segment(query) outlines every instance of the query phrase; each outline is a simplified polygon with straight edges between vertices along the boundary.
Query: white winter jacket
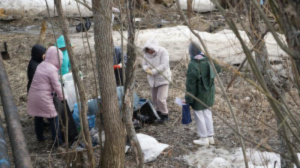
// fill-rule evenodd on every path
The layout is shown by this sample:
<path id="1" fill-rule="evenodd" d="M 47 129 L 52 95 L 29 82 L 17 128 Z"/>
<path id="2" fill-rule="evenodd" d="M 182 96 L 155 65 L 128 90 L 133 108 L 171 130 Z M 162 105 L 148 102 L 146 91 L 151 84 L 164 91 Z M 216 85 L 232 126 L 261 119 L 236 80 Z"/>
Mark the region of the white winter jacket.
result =
<path id="1" fill-rule="evenodd" d="M 152 70 L 153 76 L 147 75 L 148 81 L 150 85 L 150 87 L 157 87 L 162 85 L 169 84 L 169 81 L 171 81 L 171 72 L 169 64 L 169 55 L 167 50 L 159 45 L 158 41 L 154 39 L 149 39 L 151 40 L 148 40 L 143 48 L 144 56 L 143 65 L 143 69 L 146 71 L 147 68 L 150 68 Z M 152 55 L 146 52 L 146 48 L 148 48 L 155 51 Z"/>

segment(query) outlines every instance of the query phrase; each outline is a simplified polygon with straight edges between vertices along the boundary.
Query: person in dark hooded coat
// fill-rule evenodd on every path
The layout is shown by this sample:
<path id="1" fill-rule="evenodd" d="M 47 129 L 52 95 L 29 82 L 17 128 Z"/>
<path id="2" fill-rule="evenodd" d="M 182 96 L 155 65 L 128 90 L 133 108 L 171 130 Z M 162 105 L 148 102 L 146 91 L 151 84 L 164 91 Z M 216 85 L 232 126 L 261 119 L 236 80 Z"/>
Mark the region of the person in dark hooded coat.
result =
<path id="1" fill-rule="evenodd" d="M 31 59 L 28 66 L 27 73 L 28 78 L 27 91 L 28 92 L 32 82 L 37 66 L 44 60 L 43 55 L 45 54 L 46 50 L 46 48 L 44 46 L 37 44 L 33 46 L 31 52 Z"/>
<path id="2" fill-rule="evenodd" d="M 215 96 L 215 88 L 214 79 L 216 75 L 213 70 L 212 66 L 209 61 L 207 57 L 202 53 L 199 45 L 193 42 L 189 45 L 189 52 L 191 59 L 189 63 L 186 78 L 186 92 L 189 93 L 198 99 L 202 101 L 202 103 L 198 102 L 190 95 L 186 94 L 185 99 L 185 103 L 190 105 L 194 111 L 196 124 L 197 132 L 200 138 L 200 139 L 192 141 L 194 144 L 201 145 L 214 145 L 214 131 L 213 124 L 212 113 L 209 107 L 210 107 L 214 104 Z M 216 69 L 218 73 L 221 71 L 220 67 L 216 64 L 214 64 Z"/>
<path id="3" fill-rule="evenodd" d="M 119 47 L 115 46 L 114 49 L 113 58 L 114 68 L 114 72 L 117 85 L 118 86 L 123 86 L 123 79 L 122 68 L 126 68 L 127 59 L 127 55 L 125 53 L 123 57 L 124 57 L 124 66 L 126 67 L 122 67 L 122 52 L 121 47 Z"/>

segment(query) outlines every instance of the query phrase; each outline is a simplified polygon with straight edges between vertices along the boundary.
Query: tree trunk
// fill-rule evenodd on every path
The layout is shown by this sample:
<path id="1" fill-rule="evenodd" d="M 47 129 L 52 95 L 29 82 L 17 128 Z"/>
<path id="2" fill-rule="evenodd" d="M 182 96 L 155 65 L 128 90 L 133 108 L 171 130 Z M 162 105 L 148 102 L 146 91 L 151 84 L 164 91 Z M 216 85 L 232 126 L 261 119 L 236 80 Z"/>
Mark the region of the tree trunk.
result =
<path id="1" fill-rule="evenodd" d="M 193 16 L 193 0 L 187 0 L 187 13 L 189 21 L 190 23 L 190 20 Z"/>
<path id="2" fill-rule="evenodd" d="M 118 105 L 118 101 L 116 89 L 116 81 L 114 76 L 113 65 L 113 46 L 111 22 L 112 9 L 112 5 L 110 0 L 93 0 L 94 29 L 95 33 L 95 49 L 98 67 L 98 72 L 100 92 L 102 100 L 101 107 L 101 111 L 103 115 L 103 120 L 105 135 L 105 142 L 103 152 L 103 156 L 101 156 L 101 168 L 124 168 L 125 152 L 125 133 L 124 126 L 122 122 Z"/>
<path id="3" fill-rule="evenodd" d="M 46 20 L 44 20 L 41 25 L 41 28 L 39 38 L 37 42 L 37 44 L 45 45 L 44 42 L 45 44 L 45 39 L 47 27 L 47 23 Z"/>
<path id="4" fill-rule="evenodd" d="M 94 168 L 95 166 L 95 161 L 94 156 L 89 130 L 87 118 L 87 102 L 85 92 L 82 81 L 79 78 L 79 72 L 74 59 L 74 55 L 69 37 L 68 29 L 68 25 L 65 14 L 64 15 L 63 9 L 61 4 L 61 0 L 54 0 L 55 3 L 59 17 L 61 22 L 62 30 L 64 36 L 71 65 L 72 72 L 75 83 L 76 85 L 77 83 L 80 98 L 81 108 L 81 113 L 80 113 L 82 120 L 82 127 L 84 135 L 84 140 L 87 150 L 89 160 L 90 164 L 90 167 Z"/>
<path id="5" fill-rule="evenodd" d="M 298 74 L 294 73 L 294 78 L 299 80 L 295 81 L 298 88 L 299 90 L 300 84 L 299 78 L 300 72 L 300 7 L 299 2 L 291 0 L 292 1 L 271 0 L 269 2 L 269 3 L 276 17 L 279 24 L 285 35 L 288 46 L 293 52 L 294 53 L 292 57 L 295 63 L 297 72 Z M 300 95 L 300 90 L 299 93 Z"/>
<path id="6" fill-rule="evenodd" d="M 268 56 L 266 45 L 263 39 L 261 39 L 263 32 L 260 27 L 259 23 L 260 19 L 259 13 L 250 1 L 245 0 L 245 7 L 248 14 L 250 26 L 249 30 L 250 38 L 251 42 L 254 47 L 256 62 L 261 73 L 266 82 L 267 88 L 274 98 L 280 102 L 283 103 L 281 99 L 285 94 L 284 90 L 278 88 L 282 88 L 282 82 L 275 74 L 271 67 Z M 292 138 L 291 132 L 287 129 L 286 122 L 278 131 L 279 138 L 280 144 L 280 152 L 284 154 L 291 160 L 295 162 L 299 162 L 295 157 L 293 149 L 287 141 L 292 142 Z M 282 114 L 277 114 L 275 111 L 277 118 L 277 124 L 278 126 L 282 124 L 283 120 L 282 116 L 286 116 L 285 110 L 282 106 L 278 106 Z M 294 164 L 290 161 L 287 161 L 281 154 L 281 167 L 288 168 L 293 168 Z"/>
<path id="7" fill-rule="evenodd" d="M 144 158 L 142 150 L 139 142 L 137 138 L 135 130 L 132 121 L 133 103 L 133 98 L 134 86 L 135 86 L 134 82 L 136 63 L 136 55 L 134 42 L 135 40 L 135 29 L 134 25 L 133 6 L 132 0 L 128 0 L 127 3 L 127 10 L 128 26 L 129 26 L 128 30 L 128 34 L 127 55 L 128 61 L 126 65 L 126 78 L 124 90 L 124 94 L 122 110 L 124 115 L 124 119 L 128 137 L 133 148 L 135 153 L 137 166 L 138 168 L 142 168 L 144 163 Z"/>

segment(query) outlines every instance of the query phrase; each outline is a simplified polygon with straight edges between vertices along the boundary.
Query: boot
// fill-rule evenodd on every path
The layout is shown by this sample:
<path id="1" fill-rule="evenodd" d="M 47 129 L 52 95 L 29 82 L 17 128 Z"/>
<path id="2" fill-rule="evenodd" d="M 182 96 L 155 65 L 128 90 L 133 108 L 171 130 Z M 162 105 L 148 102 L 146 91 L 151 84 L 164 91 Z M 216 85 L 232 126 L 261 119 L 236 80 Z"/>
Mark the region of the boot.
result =
<path id="1" fill-rule="evenodd" d="M 47 140 L 47 138 L 43 136 L 41 137 L 37 137 L 37 141 L 40 142 L 45 142 L 43 141 Z"/>
<path id="2" fill-rule="evenodd" d="M 169 120 L 168 114 L 161 114 L 160 118 L 162 119 L 158 120 L 159 123 L 163 123 Z"/>
<path id="3" fill-rule="evenodd" d="M 157 112 L 158 115 L 161 119 L 162 115 L 162 112 L 158 111 Z"/>

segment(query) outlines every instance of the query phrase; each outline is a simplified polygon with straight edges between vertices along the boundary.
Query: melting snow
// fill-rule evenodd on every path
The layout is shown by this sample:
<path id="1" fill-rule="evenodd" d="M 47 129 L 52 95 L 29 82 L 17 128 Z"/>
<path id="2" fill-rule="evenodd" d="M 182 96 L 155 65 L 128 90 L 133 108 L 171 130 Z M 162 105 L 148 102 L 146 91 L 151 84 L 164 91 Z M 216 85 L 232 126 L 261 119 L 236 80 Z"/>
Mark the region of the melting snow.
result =
<path id="1" fill-rule="evenodd" d="M 198 168 L 245 168 L 244 160 L 241 148 L 237 148 L 228 150 L 221 148 L 217 148 L 213 146 L 207 147 L 200 147 L 198 151 L 195 152 L 188 155 L 183 156 L 184 160 L 191 166 L 194 166 Z M 261 152 L 254 149 L 247 149 L 246 153 L 248 160 L 249 168 L 280 168 L 280 158 L 279 154 L 274 153 L 270 152 Z M 298 153 L 298 157 L 300 156 Z"/>

